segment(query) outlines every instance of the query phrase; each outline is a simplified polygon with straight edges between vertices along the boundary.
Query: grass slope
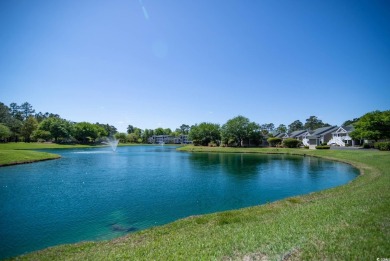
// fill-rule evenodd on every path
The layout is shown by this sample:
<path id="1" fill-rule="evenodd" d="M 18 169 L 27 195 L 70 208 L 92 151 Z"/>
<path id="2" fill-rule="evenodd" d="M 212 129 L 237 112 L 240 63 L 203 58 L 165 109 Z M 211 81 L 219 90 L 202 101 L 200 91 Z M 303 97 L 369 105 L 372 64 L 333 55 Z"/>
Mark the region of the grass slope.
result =
<path id="1" fill-rule="evenodd" d="M 60 155 L 45 152 L 33 151 L 39 149 L 56 149 L 79 148 L 89 147 L 91 146 L 79 145 L 65 145 L 50 143 L 27 143 L 21 142 L 15 143 L 0 143 L 0 167 L 4 166 L 28 163 L 40 161 L 60 158 Z"/>
<path id="2" fill-rule="evenodd" d="M 363 174 L 347 185 L 303 196 L 290 198 L 272 203 L 244 209 L 186 218 L 164 226 L 152 228 L 110 241 L 96 242 L 85 242 L 76 244 L 59 246 L 17 257 L 22 260 L 193 260 L 319 260 L 324 259 L 335 260 L 373 260 L 390 257 L 390 153 L 375 151 L 314 151 L 294 149 L 244 149 L 222 148 L 198 148 L 190 146 L 178 149 L 184 151 L 241 152 L 246 153 L 273 153 L 302 154 L 329 158 L 350 163 L 360 168 Z"/>
<path id="3" fill-rule="evenodd" d="M 44 152 L 40 152 L 23 150 L 0 150 L 0 167 L 2 166 L 6 166 L 19 164 L 30 163 L 40 161 L 60 158 L 60 156 L 58 155 Z"/>

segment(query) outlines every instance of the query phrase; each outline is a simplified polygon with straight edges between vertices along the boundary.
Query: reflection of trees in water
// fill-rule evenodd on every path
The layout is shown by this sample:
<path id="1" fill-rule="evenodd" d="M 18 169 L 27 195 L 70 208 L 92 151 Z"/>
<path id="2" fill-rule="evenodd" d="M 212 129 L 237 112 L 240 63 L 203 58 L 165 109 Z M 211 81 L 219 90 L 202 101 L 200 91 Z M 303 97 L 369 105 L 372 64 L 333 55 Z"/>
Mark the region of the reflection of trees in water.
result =
<path id="1" fill-rule="evenodd" d="M 308 170 L 307 171 L 308 175 L 310 175 L 315 180 L 322 175 L 322 171 L 329 166 L 331 162 L 321 159 L 313 157 L 307 157 L 306 161 L 305 162 L 307 166 Z"/>
<path id="2" fill-rule="evenodd" d="M 264 155 L 237 154 L 202 153 L 193 153 L 189 158 L 191 163 L 194 168 L 203 169 L 207 169 L 213 167 L 220 166 L 227 174 L 239 177 L 247 177 L 256 175 L 260 174 L 259 166 L 272 160 L 272 156 Z"/>
<path id="3" fill-rule="evenodd" d="M 307 159 L 305 162 L 308 168 L 307 173 L 313 178 L 318 178 L 326 172 L 330 171 L 332 173 L 347 173 L 358 174 L 359 172 L 358 170 L 351 167 L 350 165 L 334 161 L 323 159 L 312 157 L 307 157 Z"/>
<path id="4" fill-rule="evenodd" d="M 255 176 L 264 173 L 271 175 L 274 173 L 282 171 L 286 174 L 292 174 L 301 178 L 306 173 L 315 177 L 319 175 L 318 172 L 329 166 L 330 162 L 316 158 L 291 155 L 265 155 L 243 154 L 211 153 L 194 153 L 189 156 L 191 165 L 195 168 L 202 170 L 220 167 L 226 174 L 238 177 L 246 177 Z"/>

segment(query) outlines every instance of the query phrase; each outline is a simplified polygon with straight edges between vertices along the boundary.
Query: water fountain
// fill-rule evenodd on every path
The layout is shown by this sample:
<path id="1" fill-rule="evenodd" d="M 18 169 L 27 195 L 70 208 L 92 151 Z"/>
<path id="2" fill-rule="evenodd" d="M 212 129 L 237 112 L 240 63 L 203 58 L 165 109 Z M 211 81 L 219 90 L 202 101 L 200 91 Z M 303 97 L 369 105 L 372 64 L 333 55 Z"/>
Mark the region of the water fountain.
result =
<path id="1" fill-rule="evenodd" d="M 107 140 L 108 141 L 103 143 L 110 145 L 112 149 L 112 151 L 114 151 L 115 153 L 118 144 L 119 142 L 119 140 L 117 140 L 113 137 L 108 137 Z"/>

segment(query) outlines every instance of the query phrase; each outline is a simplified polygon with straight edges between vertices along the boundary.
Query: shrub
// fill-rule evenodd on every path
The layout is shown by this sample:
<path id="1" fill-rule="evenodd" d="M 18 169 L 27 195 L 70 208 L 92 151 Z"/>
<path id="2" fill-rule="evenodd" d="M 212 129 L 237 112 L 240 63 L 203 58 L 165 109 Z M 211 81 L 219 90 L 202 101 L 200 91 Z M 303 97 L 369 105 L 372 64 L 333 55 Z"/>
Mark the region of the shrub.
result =
<path id="1" fill-rule="evenodd" d="M 281 138 L 268 138 L 267 141 L 271 147 L 276 147 L 276 146 L 281 144 L 282 140 Z"/>
<path id="2" fill-rule="evenodd" d="M 208 143 L 208 146 L 211 147 L 217 147 L 218 146 L 216 142 L 212 141 Z"/>
<path id="3" fill-rule="evenodd" d="M 376 142 L 374 146 L 375 148 L 380 150 L 383 151 L 390 151 L 390 141 L 386 141 L 388 142 Z"/>
<path id="4" fill-rule="evenodd" d="M 283 145 L 288 148 L 297 148 L 300 144 L 301 142 L 299 140 L 292 138 L 288 138 L 284 140 L 283 141 Z"/>
<path id="5" fill-rule="evenodd" d="M 309 149 L 309 146 L 304 146 L 305 149 Z"/>
<path id="6" fill-rule="evenodd" d="M 196 139 L 193 140 L 193 145 L 196 146 L 201 146 L 202 145 L 200 140 Z"/>
<path id="7" fill-rule="evenodd" d="M 364 149 L 370 149 L 371 147 L 372 146 L 368 143 L 364 143 L 363 146 Z"/>
<path id="8" fill-rule="evenodd" d="M 314 148 L 319 149 L 330 149 L 330 146 L 326 145 L 320 145 L 322 146 L 317 146 Z"/>

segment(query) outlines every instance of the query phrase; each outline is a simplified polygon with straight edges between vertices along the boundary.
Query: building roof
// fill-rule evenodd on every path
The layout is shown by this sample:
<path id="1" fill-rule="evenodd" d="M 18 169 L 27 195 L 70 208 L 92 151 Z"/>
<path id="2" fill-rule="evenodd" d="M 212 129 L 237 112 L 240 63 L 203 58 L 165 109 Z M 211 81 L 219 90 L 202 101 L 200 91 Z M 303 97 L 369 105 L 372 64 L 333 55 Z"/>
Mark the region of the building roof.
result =
<path id="1" fill-rule="evenodd" d="M 342 126 L 342 128 L 348 132 L 351 132 L 355 130 L 353 129 L 355 129 L 353 125 L 349 125 L 347 126 Z"/>
<path id="2" fill-rule="evenodd" d="M 286 133 L 277 133 L 274 137 L 278 138 L 282 138 L 288 136 Z"/>
<path id="3" fill-rule="evenodd" d="M 288 135 L 290 136 L 288 137 L 295 138 L 301 135 L 306 132 L 308 131 L 305 130 L 298 130 L 296 131 L 292 132 Z"/>
<path id="4" fill-rule="evenodd" d="M 315 139 L 326 134 L 331 133 L 337 130 L 339 128 L 336 126 L 327 126 L 329 127 L 324 127 L 316 129 L 308 138 L 311 139 Z"/>

